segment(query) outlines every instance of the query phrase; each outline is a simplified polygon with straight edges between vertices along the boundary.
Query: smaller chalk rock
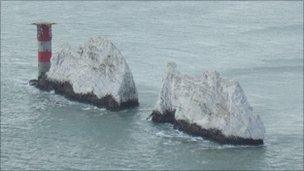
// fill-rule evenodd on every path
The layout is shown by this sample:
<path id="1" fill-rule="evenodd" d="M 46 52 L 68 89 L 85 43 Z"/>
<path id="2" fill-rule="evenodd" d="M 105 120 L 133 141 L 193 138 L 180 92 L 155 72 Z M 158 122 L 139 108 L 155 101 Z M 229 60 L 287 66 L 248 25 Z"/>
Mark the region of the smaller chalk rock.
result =
<path id="1" fill-rule="evenodd" d="M 206 71 L 199 75 L 195 76 L 181 75 L 178 70 L 175 63 L 168 63 L 166 75 L 163 79 L 162 87 L 155 109 L 151 115 L 153 122 L 160 123 L 168 122 L 173 124 L 176 129 L 180 130 L 192 135 L 199 136 L 223 144 L 259 145 L 263 143 L 265 128 L 259 116 L 254 114 L 252 109 L 241 87 L 238 82 L 221 78 L 219 74 L 215 71 Z"/>
<path id="2" fill-rule="evenodd" d="M 70 48 L 65 48 L 52 58 L 50 70 L 46 74 L 46 75 L 39 78 L 37 82 L 31 81 L 32 84 L 36 84 L 37 87 L 43 90 L 49 91 L 50 90 L 55 90 L 55 93 L 61 94 L 70 99 L 91 104 L 111 110 L 120 110 L 126 108 L 135 107 L 139 105 L 137 91 L 131 71 L 120 51 L 109 40 L 99 37 L 95 38 L 91 38 L 88 42 L 81 46 L 79 48 L 77 52 L 73 52 Z"/>

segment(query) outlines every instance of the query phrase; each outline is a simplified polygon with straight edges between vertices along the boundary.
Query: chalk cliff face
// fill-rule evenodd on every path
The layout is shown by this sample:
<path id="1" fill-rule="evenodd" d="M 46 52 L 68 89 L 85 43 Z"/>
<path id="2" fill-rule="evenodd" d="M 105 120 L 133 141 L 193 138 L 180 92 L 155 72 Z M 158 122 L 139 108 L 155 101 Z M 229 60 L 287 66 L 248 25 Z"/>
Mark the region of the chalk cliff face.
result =
<path id="1" fill-rule="evenodd" d="M 178 70 L 175 63 L 168 63 L 166 75 L 163 80 L 163 84 L 155 109 L 152 114 L 152 120 L 155 122 L 169 122 L 174 124 L 174 127 L 185 132 L 207 138 L 223 144 L 249 144 L 254 145 L 263 144 L 264 133 L 265 131 L 263 124 L 259 116 L 254 114 L 252 109 L 243 91 L 238 82 L 221 78 L 219 74 L 215 71 L 206 71 L 199 75 L 195 76 L 181 75 Z"/>
<path id="2" fill-rule="evenodd" d="M 109 40 L 99 37 L 97 38 L 92 38 L 85 44 L 79 47 L 78 51 L 74 52 L 69 48 L 62 49 L 57 55 L 52 58 L 51 63 L 51 67 L 45 78 L 40 81 L 41 88 L 49 89 L 53 89 L 58 93 L 62 94 L 69 98 L 85 102 L 94 104 L 100 107 L 105 107 L 111 110 L 117 110 L 138 105 L 138 95 L 131 71 L 126 61 L 118 49 Z"/>

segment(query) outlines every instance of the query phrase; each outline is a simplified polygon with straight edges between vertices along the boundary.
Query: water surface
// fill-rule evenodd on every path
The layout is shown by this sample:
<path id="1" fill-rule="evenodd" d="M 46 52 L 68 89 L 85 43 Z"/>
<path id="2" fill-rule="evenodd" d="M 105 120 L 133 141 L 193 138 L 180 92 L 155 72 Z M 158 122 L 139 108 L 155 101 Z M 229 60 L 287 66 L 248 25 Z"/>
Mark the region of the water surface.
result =
<path id="1" fill-rule="evenodd" d="M 160 2 L 156 1 L 144 2 L 36 2 L 1 2 L 1 169 L 215 169 L 303 169 L 303 6 L 303 2 L 258 2 L 185 2 Z M 200 138 L 191 137 L 175 130 L 168 124 L 157 125 L 146 119 L 155 105 L 160 87 L 166 61 L 175 61 L 182 72 L 190 74 L 197 74 L 208 69 L 218 70 L 223 76 L 239 81 L 256 113 L 260 115 L 266 128 L 265 146 L 256 147 L 220 145 Z M 40 20 L 50 21 L 59 23 L 53 27 L 53 52 L 58 51 L 61 46 L 68 43 L 75 48 L 92 36 L 105 36 L 112 40 L 125 57 L 132 71 L 139 92 L 140 108 L 118 112 L 112 112 L 89 105 L 70 101 L 58 95 L 40 91 L 28 85 L 28 80 L 37 77 L 37 53 L 36 28 L 29 24 Z"/>

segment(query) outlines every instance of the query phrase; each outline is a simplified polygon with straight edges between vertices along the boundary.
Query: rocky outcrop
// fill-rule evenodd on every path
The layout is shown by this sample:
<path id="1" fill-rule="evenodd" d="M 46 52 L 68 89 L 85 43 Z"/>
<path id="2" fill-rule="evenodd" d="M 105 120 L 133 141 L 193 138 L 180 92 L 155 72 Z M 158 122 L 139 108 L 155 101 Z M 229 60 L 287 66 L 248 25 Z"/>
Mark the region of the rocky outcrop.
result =
<path id="1" fill-rule="evenodd" d="M 62 49 L 57 55 L 52 58 L 50 71 L 44 76 L 42 76 L 36 80 L 31 80 L 30 84 L 35 86 L 42 90 L 50 91 L 55 89 L 55 93 L 61 94 L 70 99 L 91 104 L 111 110 L 120 110 L 126 108 L 138 106 L 138 96 L 132 74 L 124 58 L 120 52 L 109 40 L 100 37 L 96 38 L 93 38 L 79 48 L 77 52 L 74 52 L 69 48 Z"/>
<path id="2" fill-rule="evenodd" d="M 182 75 L 178 71 L 175 63 L 169 63 L 167 66 L 167 71 L 163 81 L 162 88 L 155 108 L 151 115 L 153 122 L 160 123 L 172 123 L 176 129 L 183 131 L 189 134 L 202 137 L 223 144 L 259 145 L 263 143 L 265 128 L 259 116 L 254 114 L 252 109 L 243 91 L 238 82 L 221 78 L 219 74 L 215 71 L 206 71 L 199 75 L 195 76 Z"/>

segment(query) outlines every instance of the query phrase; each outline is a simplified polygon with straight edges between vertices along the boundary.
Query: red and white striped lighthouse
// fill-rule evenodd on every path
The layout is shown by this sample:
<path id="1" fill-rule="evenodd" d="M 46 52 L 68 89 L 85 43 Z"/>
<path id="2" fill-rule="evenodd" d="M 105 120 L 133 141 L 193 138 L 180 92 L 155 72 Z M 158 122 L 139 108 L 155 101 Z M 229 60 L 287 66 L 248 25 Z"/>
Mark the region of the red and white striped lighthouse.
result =
<path id="1" fill-rule="evenodd" d="M 49 71 L 51 63 L 50 62 L 52 54 L 51 42 L 52 38 L 52 31 L 51 26 L 56 23 L 38 22 L 39 23 L 34 23 L 32 24 L 37 26 L 37 31 L 38 49 L 38 78 L 45 75 L 45 73 Z"/>

